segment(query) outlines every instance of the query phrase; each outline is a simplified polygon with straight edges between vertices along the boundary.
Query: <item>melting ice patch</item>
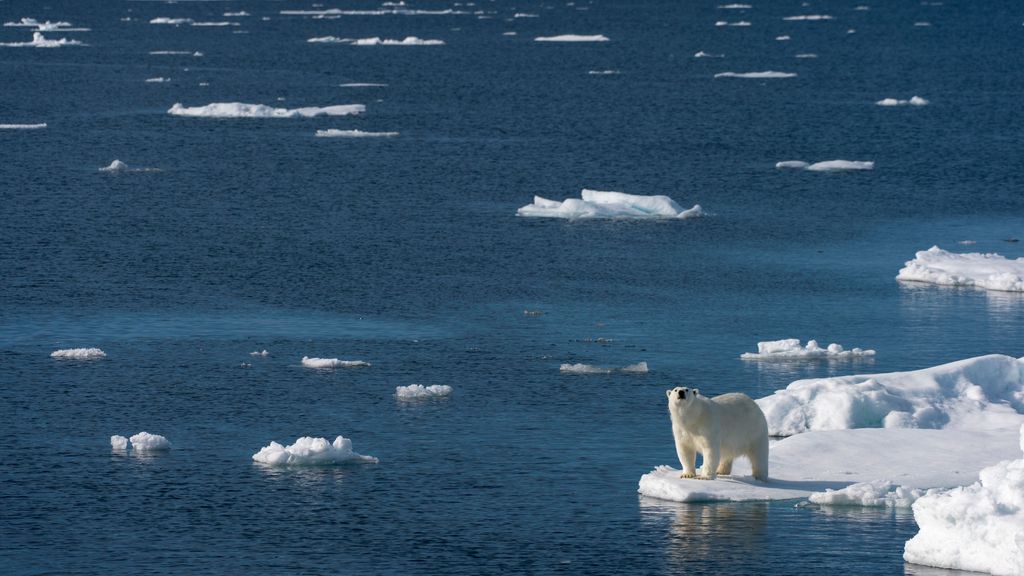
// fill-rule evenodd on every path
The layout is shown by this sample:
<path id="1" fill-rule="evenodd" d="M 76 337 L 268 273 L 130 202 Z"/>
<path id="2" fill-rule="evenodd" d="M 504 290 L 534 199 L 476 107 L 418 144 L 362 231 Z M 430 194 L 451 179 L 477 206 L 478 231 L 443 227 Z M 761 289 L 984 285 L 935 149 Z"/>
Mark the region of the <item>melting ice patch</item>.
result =
<path id="1" fill-rule="evenodd" d="M 724 54 L 711 53 L 700 51 L 694 54 L 694 58 L 723 58 Z"/>
<path id="2" fill-rule="evenodd" d="M 265 349 L 261 351 L 254 351 L 249 353 L 250 356 L 262 357 L 266 357 L 269 356 L 269 352 Z"/>
<path id="3" fill-rule="evenodd" d="M 42 129 L 47 128 L 47 123 L 40 123 L 38 124 L 0 124 L 0 130 L 27 130 Z"/>
<path id="4" fill-rule="evenodd" d="M 837 160 L 824 161 L 811 164 L 807 162 L 794 160 L 786 161 L 777 162 L 775 166 L 778 169 L 797 169 L 818 172 L 845 171 L 874 170 L 874 161 L 859 161 Z"/>
<path id="5" fill-rule="evenodd" d="M 341 87 L 355 88 L 368 87 L 387 87 L 389 84 L 379 83 L 344 83 L 339 85 Z"/>
<path id="6" fill-rule="evenodd" d="M 606 42 L 610 40 L 609 38 L 603 35 L 584 35 L 566 34 L 563 35 L 535 37 L 533 41 L 540 42 Z"/>
<path id="7" fill-rule="evenodd" d="M 789 436 L 813 430 L 839 430 L 857 428 L 906 428 L 983 430 L 996 427 L 1017 426 L 1024 412 L 1024 384 L 1021 373 L 1024 363 L 1007 355 L 987 355 L 915 371 L 801 380 L 793 382 L 785 389 L 757 401 L 765 414 L 772 436 Z"/>
<path id="8" fill-rule="evenodd" d="M 842 359 L 856 357 L 874 356 L 876 351 L 857 348 L 846 350 L 841 345 L 834 343 L 830 344 L 825 348 L 820 347 L 816 340 L 809 340 L 806 346 L 802 346 L 800 340 L 795 338 L 772 341 L 766 341 L 757 343 L 758 353 L 743 353 L 740 358 L 750 360 L 782 360 L 827 358 L 832 359 Z"/>
<path id="9" fill-rule="evenodd" d="M 929 101 L 921 97 L 915 95 L 908 100 L 904 100 L 893 98 L 885 98 L 876 102 L 876 105 L 889 107 L 896 106 L 924 106 L 929 104 Z"/>
<path id="10" fill-rule="evenodd" d="M 990 290 L 1013 292 L 1024 292 L 1024 258 L 1010 260 L 996 253 L 952 253 L 935 246 L 925 251 L 918 251 L 913 260 L 907 261 L 897 276 L 897 280 L 929 283 L 950 286 L 974 287 Z"/>
<path id="11" fill-rule="evenodd" d="M 85 43 L 75 40 L 70 40 L 66 38 L 54 39 L 48 39 L 40 32 L 34 32 L 32 41 L 26 42 L 20 42 L 0 43 L 0 46 L 13 47 L 56 48 L 66 46 L 85 46 Z"/>
<path id="12" fill-rule="evenodd" d="M 702 216 L 704 212 L 699 203 L 688 209 L 684 209 L 668 196 L 658 195 L 649 196 L 628 194 L 620 192 L 608 192 L 583 189 L 580 199 L 571 198 L 560 202 L 535 196 L 533 203 L 519 208 L 516 215 L 526 217 L 541 217 L 573 219 L 614 218 L 627 219 L 684 219 Z"/>
<path id="13" fill-rule="evenodd" d="M 922 497 L 913 506 L 914 517 L 920 531 L 905 544 L 904 560 L 911 563 L 960 570 L 974 571 L 1009 576 L 1024 574 L 1024 458 L 997 463 L 980 471 L 979 480 L 972 485 Z M 1024 451 L 1024 425 L 1020 432 L 1020 448 Z"/>
<path id="14" fill-rule="evenodd" d="M 603 76 L 612 75 L 616 75 L 620 74 L 620 70 L 608 69 L 606 70 L 589 70 L 587 75 L 596 75 Z"/>
<path id="15" fill-rule="evenodd" d="M 395 394 L 398 399 L 406 400 L 450 396 L 453 390 L 451 386 L 447 385 L 436 385 L 424 386 L 420 384 L 414 384 L 406 386 L 397 386 Z"/>
<path id="16" fill-rule="evenodd" d="M 754 7 L 749 4 L 745 4 L 733 3 L 734 4 L 720 5 L 716 7 L 719 9 L 750 9 Z"/>
<path id="17" fill-rule="evenodd" d="M 128 438 L 118 435 L 112 435 L 110 439 L 112 450 L 123 451 L 128 449 L 129 442 Z"/>
<path id="18" fill-rule="evenodd" d="M 810 502 L 823 505 L 839 506 L 879 507 L 896 508 L 909 508 L 922 496 L 940 493 L 941 489 L 933 488 L 923 489 L 904 486 L 889 480 L 876 480 L 856 483 L 841 489 L 828 489 L 823 492 L 812 493 L 809 497 Z"/>
<path id="19" fill-rule="evenodd" d="M 166 77 L 154 77 L 145 79 L 144 83 L 166 83 L 171 81 L 171 79 Z"/>
<path id="20" fill-rule="evenodd" d="M 422 39 L 415 36 L 408 36 L 401 40 L 387 39 L 383 39 L 379 37 L 375 37 L 356 39 L 331 36 L 319 37 L 309 38 L 306 42 L 313 43 L 335 43 L 346 44 L 356 46 L 432 46 L 445 45 L 444 40 L 430 39 Z"/>
<path id="21" fill-rule="evenodd" d="M 640 362 L 635 364 L 625 366 L 620 368 L 602 367 L 586 364 L 562 364 L 560 367 L 560 372 L 578 374 L 601 374 L 624 373 L 645 373 L 649 372 L 648 366 L 646 362 Z"/>
<path id="22" fill-rule="evenodd" d="M 130 437 L 131 446 L 134 451 L 163 451 L 170 450 L 171 444 L 163 435 L 153 434 L 144 431 L 136 434 Z"/>
<path id="23" fill-rule="evenodd" d="M 363 138 L 386 137 L 395 137 L 399 136 L 399 132 L 372 132 L 362 131 L 357 129 L 353 130 L 328 129 L 326 130 L 316 130 L 315 137 L 346 138 Z"/>
<path id="24" fill-rule="evenodd" d="M 371 363 L 360 360 L 342 360 L 335 358 L 321 358 L 303 357 L 301 362 L 302 366 L 310 368 L 323 369 L 362 367 L 370 367 Z"/>
<path id="25" fill-rule="evenodd" d="M 795 58 L 802 59 L 813 59 L 818 57 L 817 54 L 811 53 L 799 53 L 795 55 Z"/>
<path id="26" fill-rule="evenodd" d="M 734 22 L 724 21 L 716 21 L 715 24 L 716 27 L 724 27 L 728 26 L 735 27 L 748 27 L 752 25 L 752 23 L 748 21 L 738 21 Z"/>
<path id="27" fill-rule="evenodd" d="M 834 17 L 830 15 L 797 15 L 793 16 L 783 17 L 783 21 L 821 21 L 834 20 Z"/>
<path id="28" fill-rule="evenodd" d="M 130 168 L 129 165 L 122 161 L 115 159 L 108 166 L 99 168 L 100 172 L 114 173 L 137 172 L 158 172 L 162 170 L 156 168 Z"/>
<path id="29" fill-rule="evenodd" d="M 194 107 L 184 107 L 180 103 L 176 103 L 168 110 L 168 114 L 179 116 L 223 118 L 288 118 L 326 116 L 341 116 L 357 114 L 365 112 L 365 106 L 360 104 L 340 105 L 324 107 L 306 107 L 293 109 L 275 108 L 261 104 L 252 104 L 231 102 L 229 103 L 212 103 L 204 106 Z"/>
<path id="30" fill-rule="evenodd" d="M 726 72 L 718 73 L 713 76 L 716 78 L 734 78 L 757 79 L 769 79 L 788 78 L 797 77 L 796 73 L 781 72 L 775 71 L 764 71 L 760 72 L 748 72 L 744 73 L 730 72 Z"/>
<path id="31" fill-rule="evenodd" d="M 149 21 L 150 24 L 171 25 L 176 25 L 190 24 L 194 22 L 191 18 L 182 18 L 160 17 L 156 17 Z"/>
<path id="32" fill-rule="evenodd" d="M 102 350 L 98 348 L 75 348 L 73 349 L 63 349 L 54 351 L 50 355 L 51 358 L 61 359 L 84 360 L 89 360 L 105 358 L 107 354 Z"/>
<path id="33" fill-rule="evenodd" d="M 378 463 L 378 458 L 362 455 L 354 452 L 351 440 L 338 435 L 332 443 L 325 438 L 311 437 L 300 437 L 292 445 L 284 446 L 274 441 L 261 449 L 251 457 L 256 462 L 274 466 L 332 465 L 351 462 L 368 463 Z"/>
<path id="34" fill-rule="evenodd" d="M 190 55 L 194 57 L 202 57 L 203 53 L 198 51 L 192 52 L 188 51 L 166 50 L 161 50 L 157 51 L 151 51 L 147 54 L 154 55 Z"/>

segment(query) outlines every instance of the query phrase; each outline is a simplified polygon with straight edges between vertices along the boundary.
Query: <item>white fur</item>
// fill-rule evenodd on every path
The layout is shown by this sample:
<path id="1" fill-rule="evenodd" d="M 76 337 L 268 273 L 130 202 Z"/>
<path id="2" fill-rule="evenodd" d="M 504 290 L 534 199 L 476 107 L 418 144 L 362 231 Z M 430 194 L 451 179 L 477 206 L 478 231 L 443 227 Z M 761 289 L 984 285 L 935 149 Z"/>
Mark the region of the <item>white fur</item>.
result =
<path id="1" fill-rule="evenodd" d="M 701 396 L 698 390 L 678 387 L 666 391 L 677 453 L 683 468 L 682 478 L 698 477 L 696 471 L 696 453 L 702 453 L 703 463 L 699 479 L 715 479 L 718 474 L 731 475 L 733 459 L 742 456 L 748 458 L 751 464 L 754 478 L 763 481 L 768 479 L 769 436 L 765 416 L 756 403 L 745 394 L 731 393 L 711 398 Z"/>

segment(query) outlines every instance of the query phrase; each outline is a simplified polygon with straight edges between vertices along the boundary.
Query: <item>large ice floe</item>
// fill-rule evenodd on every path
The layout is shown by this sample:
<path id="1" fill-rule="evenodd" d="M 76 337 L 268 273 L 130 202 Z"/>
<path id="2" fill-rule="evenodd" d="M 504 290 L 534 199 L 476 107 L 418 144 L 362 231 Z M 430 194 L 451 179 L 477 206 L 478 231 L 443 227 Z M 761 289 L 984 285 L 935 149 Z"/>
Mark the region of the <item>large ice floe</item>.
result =
<path id="1" fill-rule="evenodd" d="M 43 129 L 47 128 L 47 123 L 39 123 L 37 124 L 0 124 L 0 130 L 30 130 Z"/>
<path id="2" fill-rule="evenodd" d="M 842 359 L 858 357 L 874 356 L 876 351 L 857 348 L 846 350 L 840 344 L 832 343 L 825 348 L 821 347 L 815 339 L 808 340 L 807 346 L 802 346 L 800 340 L 795 338 L 772 341 L 765 341 L 757 343 L 758 353 L 742 353 L 741 358 L 747 360 L 791 360 L 814 359 Z"/>
<path id="3" fill-rule="evenodd" d="M 620 368 L 610 367 L 602 367 L 583 363 L 571 364 L 566 363 L 560 365 L 560 372 L 578 374 L 610 374 L 617 373 L 634 374 L 647 373 L 649 370 L 647 362 L 639 362 L 639 363 L 628 365 Z"/>
<path id="4" fill-rule="evenodd" d="M 314 37 L 307 40 L 308 43 L 335 43 L 346 44 L 356 46 L 434 46 L 445 45 L 444 40 L 432 39 L 424 39 L 413 36 L 408 36 L 401 40 L 389 39 L 383 39 L 379 37 L 373 37 L 356 39 L 350 38 L 344 38 L 333 36 L 326 36 L 324 37 Z"/>
<path id="5" fill-rule="evenodd" d="M 75 348 L 73 349 L 62 349 L 54 351 L 50 355 L 51 358 L 61 359 L 84 360 L 89 360 L 105 358 L 107 353 L 98 348 Z"/>
<path id="6" fill-rule="evenodd" d="M 302 366 L 310 368 L 323 369 L 363 367 L 370 367 L 371 363 L 360 360 L 342 360 L 335 358 L 325 358 L 303 357 L 301 362 Z"/>
<path id="7" fill-rule="evenodd" d="M 733 78 L 756 79 L 779 79 L 796 77 L 798 74 L 789 72 L 771 71 L 750 72 L 740 73 L 728 71 L 715 74 L 714 78 Z"/>
<path id="8" fill-rule="evenodd" d="M 352 130 L 330 129 L 324 130 L 316 130 L 315 137 L 338 138 L 363 138 L 386 137 L 395 137 L 399 136 L 399 132 L 373 132 L 363 131 L 356 129 Z"/>
<path id="9" fill-rule="evenodd" d="M 930 103 L 927 99 L 915 95 L 908 100 L 904 100 L 893 98 L 885 98 L 876 102 L 876 105 L 885 107 L 904 106 L 924 106 Z"/>
<path id="10" fill-rule="evenodd" d="M 213 103 L 204 106 L 192 107 L 184 107 L 181 103 L 176 103 L 166 112 L 171 115 L 194 117 L 229 118 L 287 118 L 329 116 L 342 116 L 359 114 L 365 111 L 365 106 L 361 104 L 338 105 L 323 107 L 305 107 L 293 109 L 275 108 L 261 104 L 252 104 L 233 102 Z"/>
<path id="11" fill-rule="evenodd" d="M 618 192 L 583 189 L 580 199 L 571 198 L 560 202 L 535 195 L 533 203 L 519 208 L 516 215 L 524 217 L 541 217 L 571 219 L 584 219 L 607 218 L 618 219 L 685 219 L 701 216 L 705 213 L 699 204 L 685 210 L 668 196 L 658 195 L 635 195 Z"/>
<path id="12" fill-rule="evenodd" d="M 926 495 L 913 504 L 914 516 L 920 531 L 905 544 L 904 558 L 907 562 L 945 568 L 983 572 L 1003 576 L 1018 576 L 1024 573 L 1024 458 L 997 463 L 980 471 L 979 482 L 945 492 Z M 1024 451 L 1024 425 L 1019 438 L 1020 449 Z"/>
<path id="13" fill-rule="evenodd" d="M 313 437 L 300 437 L 292 445 L 284 446 L 274 441 L 261 449 L 251 457 L 256 462 L 273 466 L 335 465 L 352 462 L 359 463 L 378 463 L 377 458 L 356 453 L 353 449 L 351 440 L 338 435 L 332 443 L 325 438 Z"/>
<path id="14" fill-rule="evenodd" d="M 645 496 L 677 501 L 771 500 L 809 498 L 822 504 L 843 505 L 906 506 L 936 490 L 974 483 L 982 469 L 1015 456 L 1018 432 L 1024 420 L 1024 360 L 1001 355 L 987 355 L 915 371 L 802 380 L 757 401 L 764 412 L 771 435 L 788 437 L 771 445 L 769 480 L 761 483 L 751 478 L 749 463 L 739 459 L 730 475 L 711 481 L 680 478 L 680 470 L 661 465 L 641 478 L 638 491 Z M 671 446 L 670 426 L 666 416 L 664 441 Z"/>
<path id="15" fill-rule="evenodd" d="M 927 250 L 917 252 L 913 260 L 907 261 L 896 277 L 896 280 L 929 283 L 949 286 L 970 287 L 990 290 L 1012 292 L 1024 292 L 1024 257 L 1012 260 L 995 253 L 954 253 L 943 250 L 936 245 Z"/>
<path id="16" fill-rule="evenodd" d="M 838 160 L 823 161 L 814 163 L 796 160 L 776 162 L 775 167 L 778 169 L 795 169 L 816 172 L 850 171 L 867 170 L 873 170 L 875 162 L 871 161 L 860 161 Z"/>
<path id="17" fill-rule="evenodd" d="M 86 44 L 80 41 L 66 39 L 68 38 L 52 39 L 47 38 L 39 31 L 33 33 L 33 37 L 31 41 L 25 42 L 18 42 L 0 43 L 0 46 L 11 47 L 24 47 L 47 48 L 57 48 L 65 46 L 85 46 Z"/>
<path id="18" fill-rule="evenodd" d="M 451 395 L 453 390 L 451 386 L 447 385 L 432 385 L 426 386 L 419 384 L 413 384 L 405 386 L 397 386 L 395 394 L 398 399 L 403 400 L 409 400 L 430 398 L 443 397 Z"/>
<path id="19" fill-rule="evenodd" d="M 540 42 L 606 42 L 610 40 L 608 37 L 599 34 L 595 35 L 586 35 L 564 34 L 565 35 L 547 36 L 535 37 L 533 41 Z"/>

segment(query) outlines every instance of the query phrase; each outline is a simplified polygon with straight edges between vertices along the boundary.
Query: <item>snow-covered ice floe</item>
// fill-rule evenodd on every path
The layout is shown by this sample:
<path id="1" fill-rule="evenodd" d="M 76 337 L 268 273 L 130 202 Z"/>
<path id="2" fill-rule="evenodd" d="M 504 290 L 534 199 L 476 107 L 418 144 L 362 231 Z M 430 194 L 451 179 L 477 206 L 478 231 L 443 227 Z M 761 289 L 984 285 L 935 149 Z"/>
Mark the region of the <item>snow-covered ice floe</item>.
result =
<path id="1" fill-rule="evenodd" d="M 353 462 L 360 463 L 378 463 L 377 458 L 356 453 L 352 447 L 352 441 L 339 435 L 332 443 L 325 438 L 313 437 L 300 437 L 292 445 L 284 446 L 274 441 L 261 449 L 251 457 L 256 462 L 273 466 L 331 465 Z"/>
<path id="2" fill-rule="evenodd" d="M 1024 359 L 990 354 L 916 371 L 802 380 L 757 401 L 765 413 L 771 435 L 790 436 L 771 445 L 768 482 L 757 482 L 751 477 L 749 463 L 742 459 L 735 463 L 732 474 L 713 481 L 679 478 L 680 471 L 663 465 L 640 478 L 639 492 L 646 496 L 677 501 L 770 500 L 808 498 L 823 504 L 906 506 L 921 496 L 928 500 L 929 489 L 955 487 L 975 482 L 983 468 L 1020 455 L 1016 447 L 1019 429 L 1024 421 Z M 666 418 L 665 442 L 671 442 L 670 426 Z"/>
<path id="3" fill-rule="evenodd" d="M 336 37 L 337 36 L 327 36 L 325 37 L 314 37 L 307 40 L 308 43 L 337 43 L 358 46 L 434 46 L 445 45 L 444 40 L 432 39 L 424 39 L 413 36 L 408 36 L 401 40 L 389 39 L 383 39 L 379 37 L 373 37 L 357 39 Z"/>
<path id="4" fill-rule="evenodd" d="M 603 35 L 584 35 L 566 34 L 563 35 L 535 37 L 533 41 L 540 42 L 606 42 L 610 40 L 609 38 Z"/>
<path id="5" fill-rule="evenodd" d="M 316 130 L 315 137 L 344 138 L 362 138 L 385 137 L 395 137 L 399 136 L 399 132 L 372 132 L 362 131 L 357 129 L 353 130 L 328 129 L 324 130 Z"/>
<path id="6" fill-rule="evenodd" d="M 144 431 L 136 434 L 130 437 L 131 448 L 136 451 L 165 451 L 171 449 L 171 443 L 163 435 L 153 434 Z"/>
<path id="7" fill-rule="evenodd" d="M 13 47 L 56 48 L 66 46 L 85 46 L 86 44 L 80 41 L 74 40 L 70 40 L 66 38 L 54 39 L 48 39 L 40 32 L 33 32 L 33 40 L 26 42 L 20 42 L 0 43 L 0 46 Z"/>
<path id="8" fill-rule="evenodd" d="M 124 451 L 128 449 L 129 441 L 126 437 L 119 435 L 112 435 L 110 439 L 112 449 L 118 451 Z"/>
<path id="9" fill-rule="evenodd" d="M 714 75 L 715 78 L 734 78 L 757 79 L 779 79 L 797 77 L 796 73 L 773 71 L 750 72 L 740 73 L 728 71 L 730 72 L 722 72 Z"/>
<path id="10" fill-rule="evenodd" d="M 915 520 L 920 532 L 905 544 L 904 560 L 911 563 L 960 570 L 983 572 L 1003 576 L 1016 576 L 1024 574 L 1024 458 L 997 463 L 981 471 L 979 481 L 968 486 L 922 497 L 913 506 Z M 1024 426 L 1020 432 L 1020 448 L 1024 451 Z"/>
<path id="11" fill-rule="evenodd" d="M 843 171 L 874 170 L 874 161 L 862 161 L 834 160 L 811 163 L 795 160 L 785 161 L 777 162 L 775 166 L 778 169 L 796 169 L 817 172 Z"/>
<path id="12" fill-rule="evenodd" d="M 857 357 L 874 356 L 876 351 L 857 348 L 846 350 L 841 345 L 834 343 L 830 344 L 825 348 L 820 347 L 816 340 L 809 340 L 806 346 L 802 346 L 798 338 L 773 341 L 766 341 L 757 343 L 758 353 L 743 353 L 740 357 L 747 360 L 783 360 L 806 359 L 841 359 Z"/>
<path id="13" fill-rule="evenodd" d="M 1024 292 L 1024 258 L 1010 260 L 996 253 L 954 253 L 943 250 L 936 245 L 927 250 L 917 252 L 913 260 L 907 261 L 896 277 L 897 280 L 929 283 L 950 286 L 972 287 L 990 290 L 1012 292 Z"/>
<path id="14" fill-rule="evenodd" d="M 47 128 L 47 123 L 40 123 L 38 124 L 0 124 L 0 130 L 28 130 L 43 129 Z"/>
<path id="15" fill-rule="evenodd" d="M 582 363 L 574 364 L 562 364 L 560 367 L 560 372 L 578 374 L 601 374 L 624 373 L 645 373 L 649 372 L 648 366 L 646 362 L 641 362 L 634 364 L 625 366 L 620 368 L 602 367 Z"/>
<path id="16" fill-rule="evenodd" d="M 699 203 L 688 209 L 684 209 L 668 196 L 658 195 L 650 196 L 584 189 L 580 199 L 570 198 L 561 202 L 535 196 L 533 203 L 519 208 L 516 215 L 524 217 L 542 217 L 572 219 L 614 218 L 627 219 L 683 219 L 697 217 L 703 215 L 703 211 Z"/>
<path id="17" fill-rule="evenodd" d="M 929 104 L 929 100 L 915 95 L 908 100 L 904 100 L 893 98 L 885 98 L 876 102 L 876 105 L 888 107 L 901 106 L 924 106 Z"/>
<path id="18" fill-rule="evenodd" d="M 370 367 L 371 363 L 360 360 L 342 360 L 335 358 L 323 358 L 303 357 L 301 363 L 303 367 L 322 369 L 360 367 Z"/>
<path id="19" fill-rule="evenodd" d="M 453 390 L 451 386 L 447 385 L 434 385 L 424 386 L 420 384 L 414 384 L 406 386 L 397 386 L 395 394 L 398 399 L 406 400 L 450 396 Z"/>
<path id="20" fill-rule="evenodd" d="M 51 358 L 61 359 L 88 360 L 106 358 L 106 353 L 102 350 L 98 348 L 75 348 L 73 349 L 63 349 L 54 351 L 50 355 Z"/>
<path id="21" fill-rule="evenodd" d="M 233 102 L 226 103 L 212 103 L 204 106 L 192 107 L 184 107 L 181 103 L 176 103 L 166 112 L 171 115 L 194 117 L 229 118 L 287 118 L 329 116 L 341 116 L 359 114 L 365 111 L 365 106 L 361 104 L 337 105 L 325 107 L 305 107 L 293 109 L 275 108 L 261 104 L 252 104 Z"/>

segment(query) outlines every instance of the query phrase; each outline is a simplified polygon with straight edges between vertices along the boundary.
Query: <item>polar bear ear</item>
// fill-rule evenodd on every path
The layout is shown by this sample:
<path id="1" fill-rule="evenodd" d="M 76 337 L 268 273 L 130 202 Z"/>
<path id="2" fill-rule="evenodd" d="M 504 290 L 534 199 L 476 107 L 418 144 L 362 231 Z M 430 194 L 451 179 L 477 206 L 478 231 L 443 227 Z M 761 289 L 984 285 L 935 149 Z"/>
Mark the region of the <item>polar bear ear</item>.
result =
<path id="1" fill-rule="evenodd" d="M 672 393 L 675 390 L 673 389 L 669 389 L 671 390 L 666 390 L 666 396 L 671 399 Z"/>
<path id="2" fill-rule="evenodd" d="M 699 389 L 695 389 L 697 388 L 693 389 L 692 388 L 692 392 L 694 396 L 698 396 L 699 394 Z"/>

